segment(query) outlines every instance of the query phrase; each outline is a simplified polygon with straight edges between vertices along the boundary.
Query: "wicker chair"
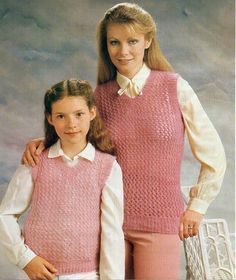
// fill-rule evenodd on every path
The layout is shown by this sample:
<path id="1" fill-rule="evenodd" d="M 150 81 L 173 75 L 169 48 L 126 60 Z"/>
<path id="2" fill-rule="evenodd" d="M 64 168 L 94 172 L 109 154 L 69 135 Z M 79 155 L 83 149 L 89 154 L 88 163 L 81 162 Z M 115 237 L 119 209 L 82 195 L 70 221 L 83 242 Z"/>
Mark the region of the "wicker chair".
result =
<path id="1" fill-rule="evenodd" d="M 186 278 L 188 280 L 220 280 L 235 279 L 235 262 L 234 255 L 231 244 L 230 240 L 230 236 L 227 224 L 224 219 L 204 219 L 201 224 L 198 235 L 192 238 L 188 238 L 184 240 L 184 247 L 186 263 L 186 271 L 187 273 Z M 183 196 L 186 203 L 188 200 L 188 191 L 185 187 L 183 190 Z"/>

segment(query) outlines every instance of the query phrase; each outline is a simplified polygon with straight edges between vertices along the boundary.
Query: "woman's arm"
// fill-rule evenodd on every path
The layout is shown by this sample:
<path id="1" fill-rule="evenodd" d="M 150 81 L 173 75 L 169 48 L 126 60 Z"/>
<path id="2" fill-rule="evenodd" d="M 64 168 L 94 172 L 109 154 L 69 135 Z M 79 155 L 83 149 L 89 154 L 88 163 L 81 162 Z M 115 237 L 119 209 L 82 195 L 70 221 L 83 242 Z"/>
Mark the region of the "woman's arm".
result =
<path id="1" fill-rule="evenodd" d="M 30 141 L 26 144 L 26 147 L 24 152 L 22 156 L 21 163 L 27 165 L 25 166 L 29 166 L 33 167 L 38 164 L 39 158 L 39 156 L 45 148 L 44 145 L 44 139 L 42 138 L 38 138 Z"/>
<path id="2" fill-rule="evenodd" d="M 100 279 L 124 279 L 125 268 L 124 267 L 125 263 L 124 240 L 124 236 L 122 228 L 123 222 L 123 186 L 121 168 L 115 160 L 110 174 L 103 189 L 102 195 L 101 212 L 101 225 L 102 229 L 101 234 L 100 265 L 99 272 L 100 270 Z"/>
<path id="3" fill-rule="evenodd" d="M 186 132 L 193 155 L 198 160 L 201 165 L 200 173 L 197 184 L 193 186 L 195 191 L 195 195 L 191 197 L 187 207 L 187 209 L 181 218 L 180 229 L 183 232 L 179 235 L 186 237 L 195 235 L 197 233 L 199 225 L 211 202 L 213 201 L 220 191 L 226 167 L 226 162 L 224 149 L 218 134 L 198 100 L 197 96 L 193 90 L 186 81 L 179 77 L 177 85 L 178 98 L 185 126 Z M 189 231 L 186 227 L 187 224 L 194 228 Z"/>

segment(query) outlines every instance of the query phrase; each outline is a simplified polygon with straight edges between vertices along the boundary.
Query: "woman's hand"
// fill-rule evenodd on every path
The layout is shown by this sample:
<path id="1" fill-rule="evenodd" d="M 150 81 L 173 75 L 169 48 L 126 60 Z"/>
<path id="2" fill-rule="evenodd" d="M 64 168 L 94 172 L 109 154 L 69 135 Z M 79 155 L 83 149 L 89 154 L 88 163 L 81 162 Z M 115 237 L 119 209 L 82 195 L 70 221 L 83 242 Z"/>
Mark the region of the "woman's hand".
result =
<path id="1" fill-rule="evenodd" d="M 185 238 L 192 237 L 198 234 L 199 226 L 202 220 L 204 215 L 195 211 L 186 209 L 181 216 L 180 220 L 179 235 L 180 239 L 182 240 Z"/>
<path id="2" fill-rule="evenodd" d="M 54 279 L 56 275 L 55 274 L 57 270 L 56 271 L 55 267 L 44 259 L 38 256 L 37 256 L 31 260 L 23 269 L 28 276 L 31 280 L 52 280 Z"/>
<path id="3" fill-rule="evenodd" d="M 43 138 L 37 138 L 39 139 L 34 139 L 27 143 L 26 147 L 21 160 L 22 164 L 24 164 L 27 166 L 32 166 L 32 167 L 38 164 L 39 159 L 38 157 L 42 152 L 45 149 L 43 141 Z"/>

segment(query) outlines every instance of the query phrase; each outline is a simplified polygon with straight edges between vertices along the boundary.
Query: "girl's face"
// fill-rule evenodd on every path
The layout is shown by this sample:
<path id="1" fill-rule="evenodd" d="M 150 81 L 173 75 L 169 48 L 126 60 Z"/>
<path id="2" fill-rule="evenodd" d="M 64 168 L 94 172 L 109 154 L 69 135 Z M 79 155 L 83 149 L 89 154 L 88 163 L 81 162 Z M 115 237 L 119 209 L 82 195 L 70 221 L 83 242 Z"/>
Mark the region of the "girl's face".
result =
<path id="1" fill-rule="evenodd" d="M 52 104 L 52 113 L 47 118 L 49 123 L 54 127 L 57 134 L 61 141 L 61 145 L 64 151 L 68 155 L 75 150 L 76 154 L 83 150 L 87 144 L 86 137 L 90 127 L 90 121 L 94 119 L 96 115 L 96 110 L 94 106 L 90 111 L 84 98 L 79 96 L 67 96 L 60 100 L 59 100 Z"/>
<path id="2" fill-rule="evenodd" d="M 123 75 L 129 78 L 129 79 L 133 78 L 136 73 L 140 70 L 143 64 L 144 53 L 145 49 L 149 48 L 151 41 L 146 39 L 144 34 L 135 32 L 133 29 L 129 28 L 129 25 L 112 23 L 107 26 L 107 46 L 109 55 L 112 62 L 118 71 Z"/>

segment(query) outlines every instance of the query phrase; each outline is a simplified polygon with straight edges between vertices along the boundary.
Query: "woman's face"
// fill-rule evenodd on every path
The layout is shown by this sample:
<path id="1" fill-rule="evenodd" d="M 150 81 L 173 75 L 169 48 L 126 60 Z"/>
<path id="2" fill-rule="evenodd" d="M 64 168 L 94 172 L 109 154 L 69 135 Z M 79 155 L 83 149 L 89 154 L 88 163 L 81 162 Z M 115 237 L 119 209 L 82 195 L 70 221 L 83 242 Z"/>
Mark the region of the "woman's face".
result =
<path id="1" fill-rule="evenodd" d="M 144 52 L 150 45 L 151 41 L 146 39 L 144 34 L 135 32 L 128 24 L 122 24 L 110 23 L 107 28 L 107 46 L 109 55 L 112 62 L 120 74 L 124 75 L 130 79 L 132 79 L 135 75 L 141 68 L 143 64 Z"/>

